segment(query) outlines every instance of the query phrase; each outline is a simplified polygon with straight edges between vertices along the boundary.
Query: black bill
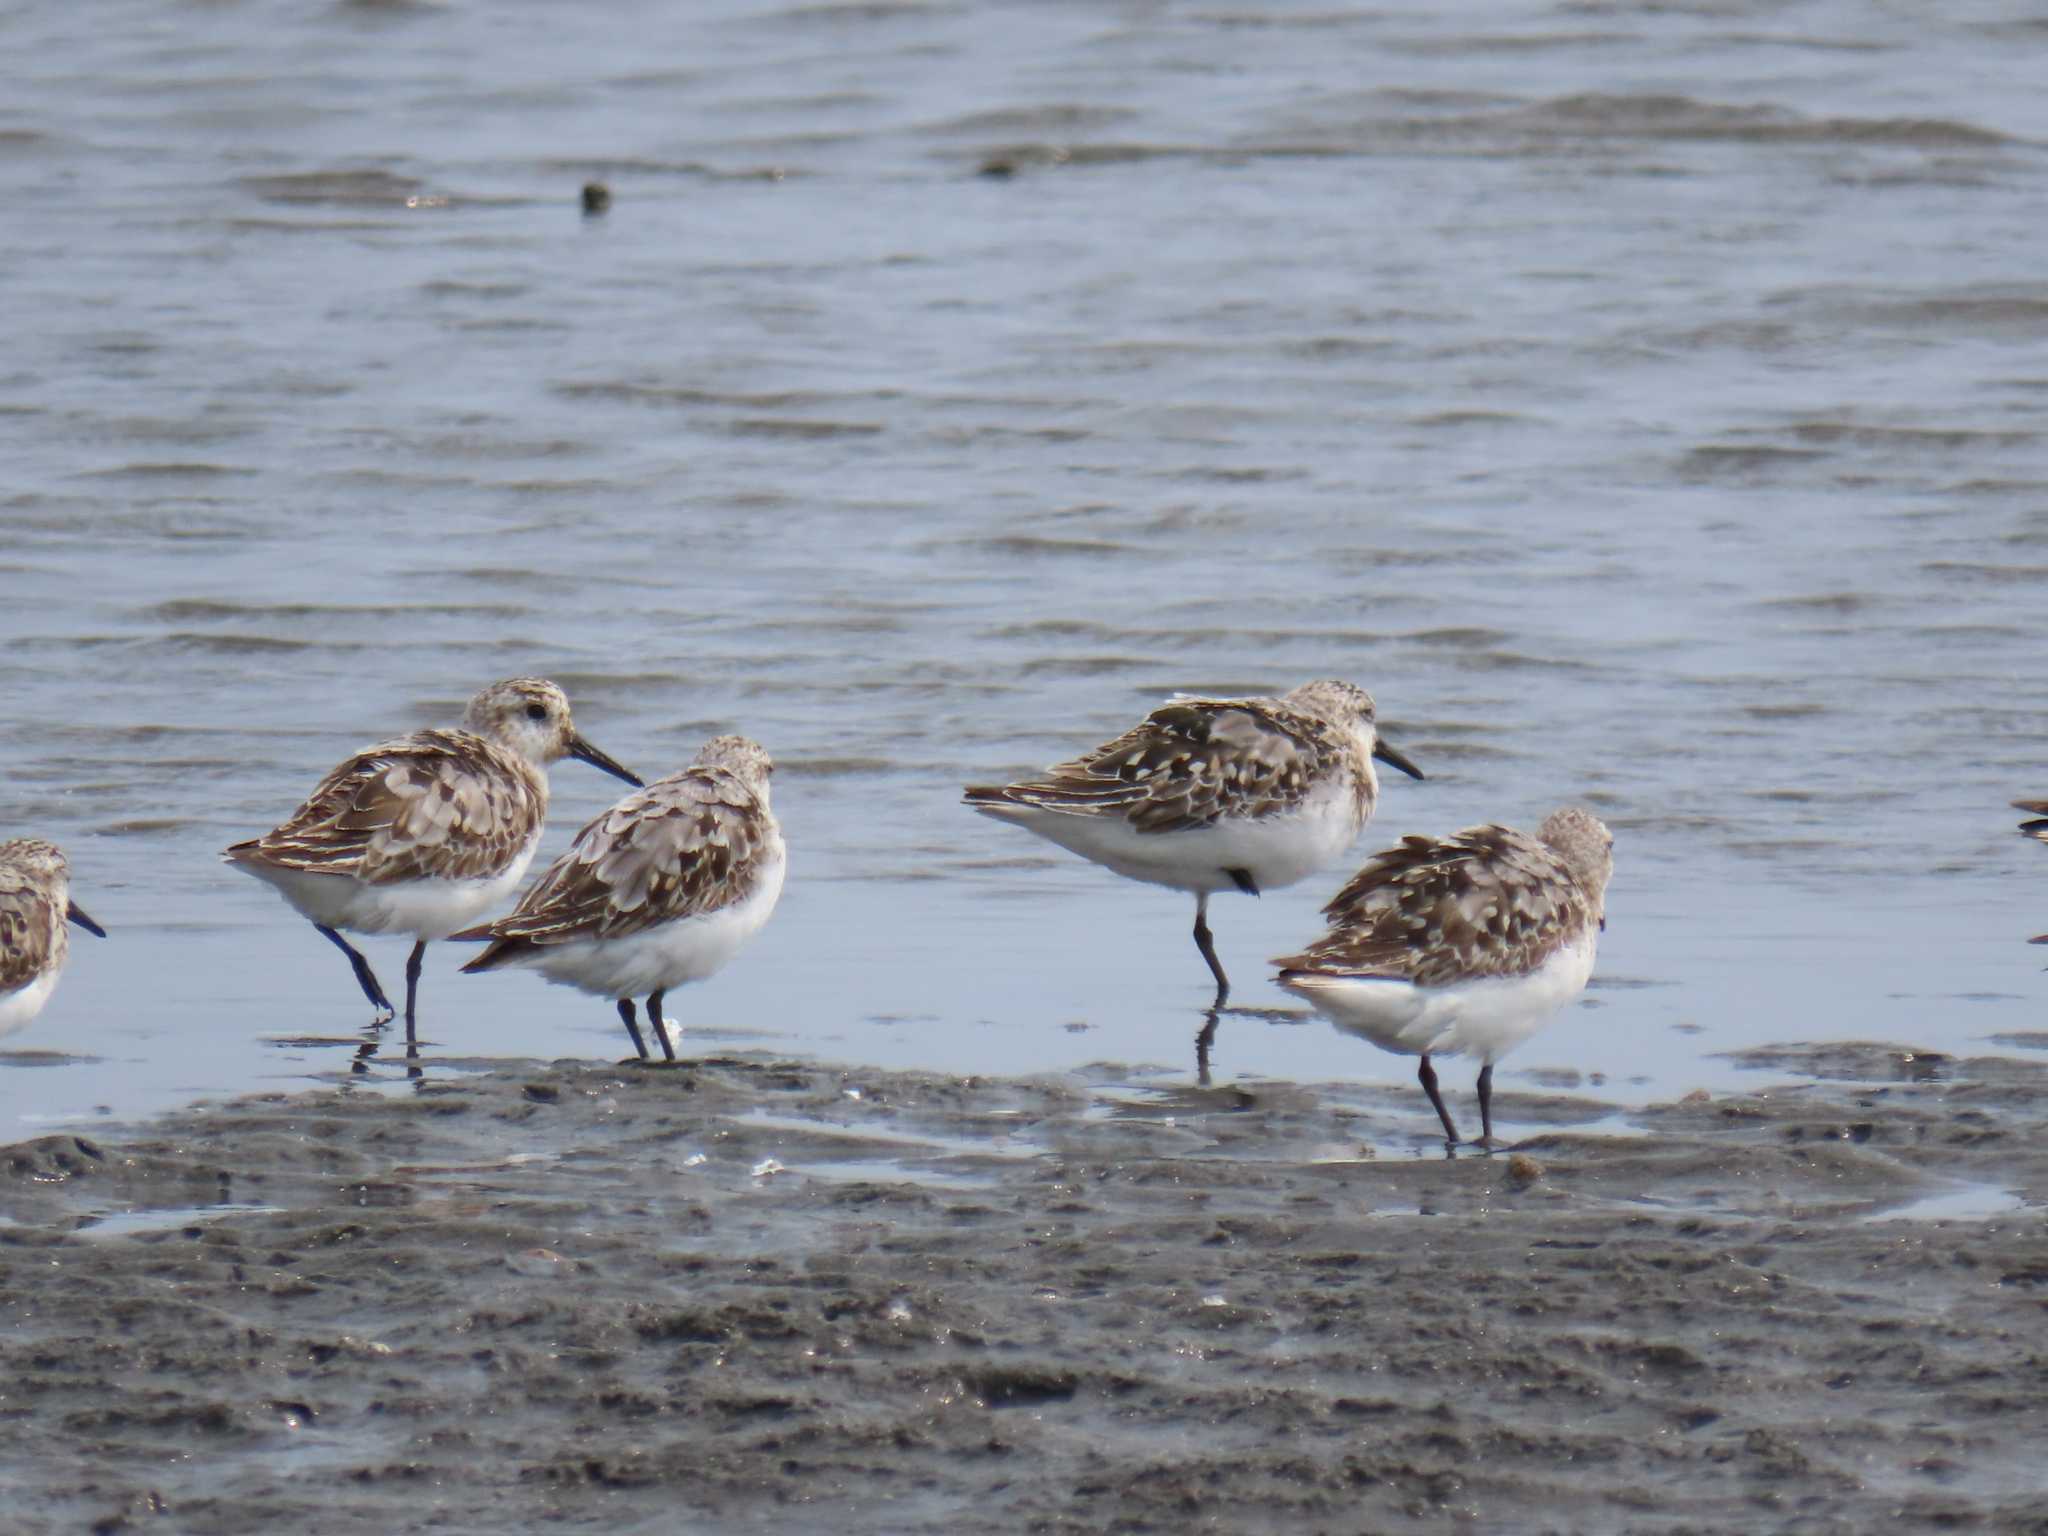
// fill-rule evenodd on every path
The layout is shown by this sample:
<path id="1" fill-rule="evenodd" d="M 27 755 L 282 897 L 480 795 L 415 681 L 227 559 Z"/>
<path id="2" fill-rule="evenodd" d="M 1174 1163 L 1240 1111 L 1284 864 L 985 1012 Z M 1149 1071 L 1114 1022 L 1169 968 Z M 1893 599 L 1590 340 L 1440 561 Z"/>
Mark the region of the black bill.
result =
<path id="1" fill-rule="evenodd" d="M 74 902 L 67 902 L 67 915 L 68 920 L 96 936 L 103 938 L 107 936 L 103 927 L 85 912 Z"/>
<path id="2" fill-rule="evenodd" d="M 636 787 L 644 787 L 644 781 L 610 757 L 599 750 L 578 734 L 571 734 L 567 748 L 568 755 L 590 764 Z"/>
<path id="3" fill-rule="evenodd" d="M 1404 755 L 1390 746 L 1382 739 L 1376 739 L 1373 751 L 1373 756 L 1417 780 L 1425 780 L 1426 775 Z"/>

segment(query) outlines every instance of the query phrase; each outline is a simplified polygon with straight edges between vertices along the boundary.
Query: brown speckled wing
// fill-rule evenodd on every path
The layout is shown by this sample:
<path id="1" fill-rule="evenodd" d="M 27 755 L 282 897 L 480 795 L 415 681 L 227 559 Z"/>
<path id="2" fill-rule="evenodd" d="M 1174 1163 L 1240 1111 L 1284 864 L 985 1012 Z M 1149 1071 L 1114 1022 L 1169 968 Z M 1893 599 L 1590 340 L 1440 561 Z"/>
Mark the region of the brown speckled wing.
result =
<path id="1" fill-rule="evenodd" d="M 351 877 L 374 886 L 427 878 L 466 879 L 494 877 L 511 864 L 544 822 L 547 800 L 546 779 L 516 756 L 467 731 L 425 731 L 366 749 L 335 768 L 286 822 L 262 838 L 230 847 L 228 856 L 243 862 Z"/>
<path id="2" fill-rule="evenodd" d="M 1140 832 L 1170 832 L 1207 826 L 1224 817 L 1259 818 L 1299 807 L 1315 785 L 1345 758 L 1348 742 L 1333 727 L 1268 700 L 1188 700 L 1163 705 L 1130 731 L 1091 752 L 1049 769 L 1042 779 L 1021 781 L 998 790 L 969 790 L 969 803 L 1009 803 L 1076 815 L 1120 815 Z"/>
<path id="3" fill-rule="evenodd" d="M 2034 819 L 2020 824 L 2020 829 L 2024 834 L 2048 843 L 2048 800 L 2017 800 L 2012 803 L 2015 808 L 2028 813 Z"/>
<path id="4" fill-rule="evenodd" d="M 739 777 L 722 768 L 697 766 L 672 775 L 628 796 L 585 826 L 568 849 L 527 891 L 512 914 L 469 934 L 537 946 L 581 940 L 623 938 L 669 921 L 718 911 L 742 901 L 754 888 L 764 865 L 780 855 L 780 834 L 773 817 Z"/>
<path id="5" fill-rule="evenodd" d="M 69 945 L 64 913 L 39 883 L 0 873 L 0 991 L 13 991 L 29 984 L 53 965 L 62 966 Z"/>
<path id="6" fill-rule="evenodd" d="M 1414 835 L 1371 858 L 1324 909 L 1330 930 L 1304 952 L 1275 960 L 1282 969 L 1398 979 L 1429 987 L 1467 978 L 1522 976 L 1596 925 L 1600 914 L 1558 856 L 1541 841 L 1503 826 L 1484 824 L 1439 840 Z"/>

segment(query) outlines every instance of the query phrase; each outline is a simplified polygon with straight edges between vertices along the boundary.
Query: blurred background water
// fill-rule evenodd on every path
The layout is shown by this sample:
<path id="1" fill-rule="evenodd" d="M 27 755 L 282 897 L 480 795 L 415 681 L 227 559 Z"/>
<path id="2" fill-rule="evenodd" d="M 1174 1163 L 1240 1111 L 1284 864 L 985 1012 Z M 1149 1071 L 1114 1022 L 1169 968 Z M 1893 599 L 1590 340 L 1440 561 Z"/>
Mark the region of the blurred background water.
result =
<path id="1" fill-rule="evenodd" d="M 592 739 L 651 778 L 729 728 L 770 746 L 793 865 L 781 912 L 729 972 L 668 998 L 689 1050 L 751 1048 L 967 1072 L 1112 1067 L 1133 1083 L 1187 1080 L 1208 987 L 1183 895 L 1128 884 L 955 805 L 960 784 L 1015 775 L 1108 736 L 1173 689 L 1279 691 L 1316 675 L 1361 681 L 1428 784 L 1392 777 L 1363 844 L 1588 802 L 1617 830 L 1617 872 L 1594 990 L 1501 1069 L 1503 1089 L 1574 1085 L 1624 1104 L 1738 1080 L 1723 1052 L 1764 1041 L 1878 1037 L 1956 1053 L 2024 1046 L 2044 1025 L 2048 857 L 2015 835 L 2009 797 L 2048 793 L 2048 277 L 2048 25 L 1984 3 L 1431 4 L 1063 3 L 40 3 L 0 12 L 11 86 L 0 104 L 0 443 L 0 831 L 59 839 L 107 942 L 80 937 L 57 998 L 0 1056 L 0 1132 L 347 1074 L 365 1009 L 338 954 L 216 850 L 273 824 L 349 749 L 454 716 L 476 686 L 518 672 L 560 679 Z M 616 1056 L 626 1045 L 610 1006 L 519 974 L 459 978 L 454 947 L 434 947 L 422 991 L 427 1076 L 497 1057 Z M 1216 1076 L 1408 1080 L 1413 1068 L 1302 1016 L 1225 1019 Z M 1239 1004 L 1282 1008 L 1262 960 L 1307 940 L 1354 858 L 1317 881 L 1213 911 Z M 544 860 L 619 786 L 564 763 Z M 579 186 L 611 188 L 607 216 L 580 215 Z M 367 944 L 391 987 L 405 943 Z M 359 1081 L 403 1083 L 388 1047 Z"/>

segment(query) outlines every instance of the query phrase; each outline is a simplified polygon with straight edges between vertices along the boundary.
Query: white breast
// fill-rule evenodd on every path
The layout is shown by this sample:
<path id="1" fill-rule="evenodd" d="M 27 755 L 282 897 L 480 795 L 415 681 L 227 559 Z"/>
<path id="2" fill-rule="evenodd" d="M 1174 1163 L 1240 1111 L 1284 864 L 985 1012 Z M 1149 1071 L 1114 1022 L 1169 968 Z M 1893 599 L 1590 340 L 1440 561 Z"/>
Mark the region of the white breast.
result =
<path id="1" fill-rule="evenodd" d="M 542 831 L 538 827 L 512 862 L 499 875 L 463 880 L 428 878 L 387 885 L 369 885 L 348 876 L 315 873 L 240 862 L 234 866 L 272 884 L 296 910 L 316 924 L 363 934 L 402 934 L 425 940 L 441 939 L 511 901 L 518 889 L 539 847 Z"/>
<path id="2" fill-rule="evenodd" d="M 786 859 L 779 857 L 764 865 L 752 891 L 740 901 L 716 912 L 678 919 L 623 938 L 573 941 L 545 946 L 514 962 L 535 967 L 551 981 L 610 998 L 640 997 L 711 976 L 723 967 L 767 921 L 776 906 L 786 871 Z"/>
<path id="3" fill-rule="evenodd" d="M 1018 825 L 1128 878 L 1194 893 L 1216 892 L 1235 888 L 1228 869 L 1246 870 L 1261 890 L 1287 887 L 1327 867 L 1351 845 L 1362 826 L 1348 784 L 1333 780 L 1322 785 L 1295 811 L 1253 819 L 1227 818 L 1199 828 L 1167 832 L 1138 832 L 1120 815 L 1075 815 L 1007 805 L 977 805 L 984 813 Z"/>
<path id="4" fill-rule="evenodd" d="M 0 995 L 0 1038 L 23 1028 L 39 1014 L 57 984 L 59 972 L 51 970 L 37 977 L 26 985 Z"/>
<path id="5" fill-rule="evenodd" d="M 1308 1000 L 1339 1028 L 1389 1051 L 1405 1054 L 1471 1054 L 1490 1065 L 1534 1035 L 1564 1005 L 1584 990 L 1594 964 L 1596 935 L 1589 933 L 1576 943 L 1561 948 L 1534 971 L 1523 976 L 1479 978 L 1426 988 L 1403 981 L 1307 974 L 1293 976 L 1281 984 Z"/>

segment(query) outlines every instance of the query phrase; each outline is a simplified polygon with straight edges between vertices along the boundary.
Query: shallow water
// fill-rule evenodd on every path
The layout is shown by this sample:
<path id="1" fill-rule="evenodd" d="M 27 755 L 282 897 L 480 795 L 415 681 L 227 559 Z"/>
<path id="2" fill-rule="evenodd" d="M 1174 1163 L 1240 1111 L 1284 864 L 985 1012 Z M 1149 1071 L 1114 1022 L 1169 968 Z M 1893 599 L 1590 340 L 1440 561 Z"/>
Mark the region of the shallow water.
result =
<path id="1" fill-rule="evenodd" d="M 1587 801 L 1618 833 L 1611 920 L 1590 997 L 1501 1068 L 1504 1090 L 1564 1087 L 1629 1103 L 1739 1078 L 1720 1053 L 1767 1041 L 1880 1037 L 1952 1052 L 2041 1023 L 2048 857 L 2013 834 L 2008 798 L 2047 792 L 2048 300 L 2037 253 L 2048 202 L 2047 30 L 1981 5 L 1926 15 L 1846 3 L 1368 9 L 919 4 L 606 8 L 255 4 L 28 8 L 13 17 L 14 88 L 0 108 L 1 264 L 13 318 L 0 377 L 0 664 L 8 745 L 0 827 L 60 839 L 107 942 L 81 937 L 57 999 L 1 1056 L 0 1125 L 27 1128 L 349 1071 L 364 1010 L 337 955 L 215 850 L 275 823 L 328 765 L 365 740 L 452 718 L 476 685 L 520 671 L 561 679 L 593 740 L 648 775 L 669 770 L 714 730 L 745 729 L 775 751 L 793 875 L 776 920 L 727 974 L 668 1000 L 691 1042 L 985 1073 L 1123 1062 L 1132 1081 L 1188 1080 L 1207 989 L 1182 896 L 1131 886 L 956 807 L 961 783 L 1013 775 L 1106 736 L 1171 689 L 1281 689 L 1316 675 L 1361 680 L 1429 783 L 1390 782 L 1368 842 Z M 625 1044 L 609 1006 L 519 975 L 460 978 L 446 949 L 429 952 L 422 1059 L 616 1054 Z M 1214 1077 L 1406 1079 L 1411 1067 L 1300 1016 L 1225 1019 Z M 1280 1008 L 1260 961 L 1307 939 L 1342 870 L 1213 914 L 1242 1005 Z M 550 854 L 617 786 L 573 762 L 558 769 Z M 576 188 L 595 176 L 615 192 L 609 216 L 580 218 Z M 407 1081 L 387 1046 L 364 1081 Z M 405 946 L 371 942 L 388 984 Z"/>

